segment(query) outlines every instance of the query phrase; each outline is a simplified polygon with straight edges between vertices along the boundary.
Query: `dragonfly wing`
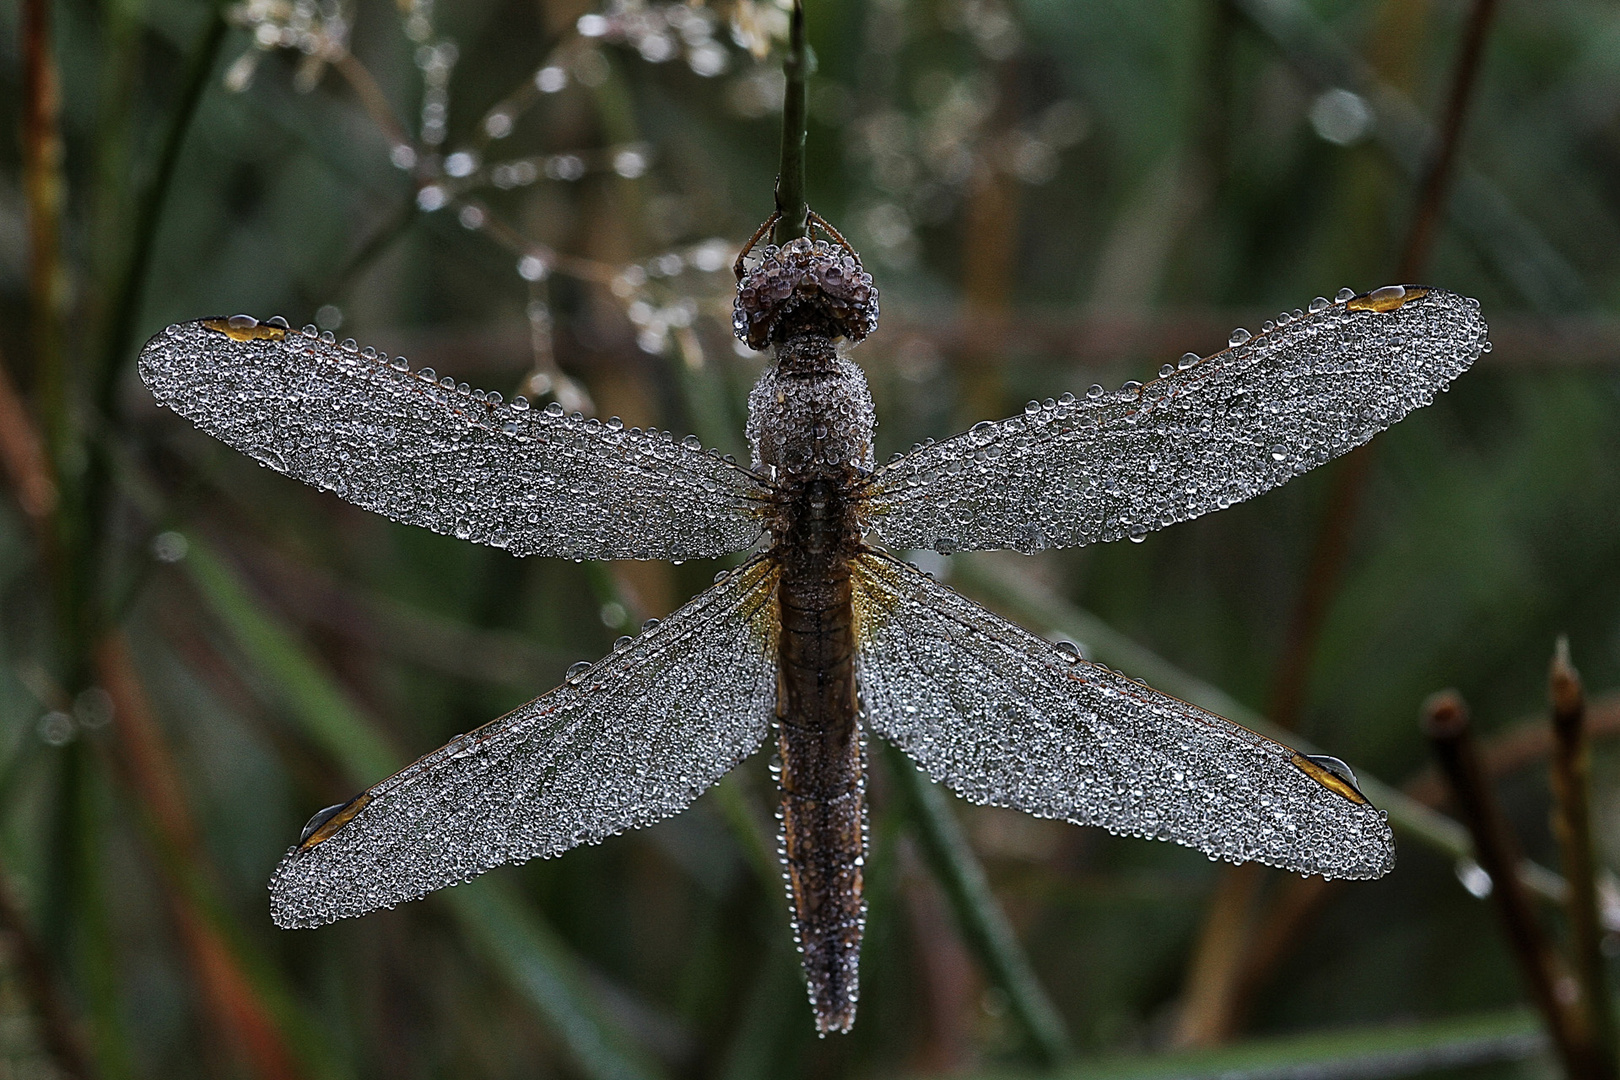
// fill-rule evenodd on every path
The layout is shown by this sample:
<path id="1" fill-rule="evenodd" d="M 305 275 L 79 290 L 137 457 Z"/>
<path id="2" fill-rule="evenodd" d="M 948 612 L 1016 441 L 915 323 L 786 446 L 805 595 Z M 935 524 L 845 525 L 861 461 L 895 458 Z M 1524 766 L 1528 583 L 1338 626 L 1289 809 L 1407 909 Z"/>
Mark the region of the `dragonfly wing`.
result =
<path id="1" fill-rule="evenodd" d="M 855 562 L 859 689 L 870 728 L 906 751 L 930 776 L 970 801 L 1103 828 L 1118 834 L 1172 841 L 1230 861 L 1257 861 L 1288 870 L 1337 878 L 1378 878 L 1394 866 L 1393 840 L 1386 819 L 1341 778 L 1279 743 L 1064 651 L 991 613 L 905 564 L 885 556 L 866 553 Z"/>
<path id="2" fill-rule="evenodd" d="M 150 341 L 139 358 L 140 375 L 160 402 L 192 420 L 198 427 L 274 469 L 390 518 L 524 554 L 582 558 L 688 558 L 718 555 L 750 547 L 762 531 L 756 479 L 732 463 L 661 436 L 487 400 L 485 395 L 451 387 L 378 357 L 291 330 L 240 318 L 173 325 Z"/>
<path id="3" fill-rule="evenodd" d="M 1141 535 L 1260 494 L 1357 446 L 1430 401 L 1487 348 L 1486 327 L 1475 302 L 1442 290 L 1392 287 L 1306 314 L 1140 388 L 1076 400 L 1072 396 L 999 423 L 985 422 L 944 442 L 920 448 L 877 471 L 867 517 L 885 543 L 899 548 L 1040 550 Z"/>
<path id="4" fill-rule="evenodd" d="M 677 813 L 759 746 L 771 724 L 776 688 L 775 564 L 760 556 L 568 683 L 484 727 L 460 737 L 363 793 L 308 834 L 281 862 L 271 880 L 273 918 L 282 927 L 310 927 L 392 906 L 471 878 L 501 864 L 549 856 Z"/>

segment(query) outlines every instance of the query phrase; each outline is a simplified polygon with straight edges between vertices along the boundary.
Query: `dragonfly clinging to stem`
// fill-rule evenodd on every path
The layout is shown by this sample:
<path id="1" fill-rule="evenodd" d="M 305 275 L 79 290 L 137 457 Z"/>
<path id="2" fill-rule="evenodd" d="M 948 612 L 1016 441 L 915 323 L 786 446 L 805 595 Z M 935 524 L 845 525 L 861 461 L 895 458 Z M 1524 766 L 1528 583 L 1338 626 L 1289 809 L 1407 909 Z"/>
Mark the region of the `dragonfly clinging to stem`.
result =
<path id="1" fill-rule="evenodd" d="M 240 315 L 170 326 L 144 347 L 139 370 L 158 400 L 265 465 L 391 518 L 527 556 L 677 560 L 755 551 L 689 603 L 530 703 L 461 737 L 313 820 L 272 876 L 272 917 L 283 927 L 311 927 L 411 900 L 506 863 L 553 855 L 677 813 L 770 738 L 776 743 L 781 858 L 816 1024 L 822 1033 L 849 1030 L 856 1012 L 866 838 L 865 737 L 894 742 L 930 776 L 970 801 L 1186 845 L 1214 857 L 1339 878 L 1377 878 L 1394 865 L 1391 830 L 1340 762 L 1303 755 L 1035 636 L 930 579 L 891 551 L 1034 550 L 1132 538 L 1257 495 L 1360 444 L 1431 400 L 1489 346 L 1477 303 L 1440 289 L 1400 286 L 1316 300 L 1208 357 L 1186 356 L 1151 383 L 1032 402 L 1019 414 L 875 464 L 873 407 L 864 375 L 847 350 L 877 329 L 878 292 L 856 251 L 821 218 L 809 219 L 824 236 L 746 250 L 739 256 L 734 332 L 773 359 L 749 397 L 747 467 L 687 439 L 488 394 L 326 334 Z"/>

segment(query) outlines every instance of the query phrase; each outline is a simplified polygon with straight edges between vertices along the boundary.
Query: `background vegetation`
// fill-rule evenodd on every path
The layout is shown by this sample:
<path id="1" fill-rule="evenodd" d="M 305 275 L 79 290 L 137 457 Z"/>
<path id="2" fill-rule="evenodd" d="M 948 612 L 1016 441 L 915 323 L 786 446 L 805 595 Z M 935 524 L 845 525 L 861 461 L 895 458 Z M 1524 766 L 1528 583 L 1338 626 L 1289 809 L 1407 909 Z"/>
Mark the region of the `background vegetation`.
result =
<path id="1" fill-rule="evenodd" d="M 314 323 L 482 386 L 675 430 L 737 452 L 755 358 L 729 340 L 730 258 L 771 205 L 786 14 L 770 3 L 364 0 L 25 0 L 0 12 L 0 189 L 0 597 L 0 1075 L 139 1077 L 879 1076 L 1063 1068 L 1071 1075 L 1542 1075 L 1554 1069 L 1460 825 L 1449 816 L 1416 718 L 1427 694 L 1454 685 L 1471 704 L 1493 781 L 1529 856 L 1537 916 L 1564 940 L 1546 768 L 1546 664 L 1561 633 L 1592 692 L 1593 799 L 1608 956 L 1620 921 L 1620 763 L 1606 742 L 1619 728 L 1620 550 L 1620 12 L 1601 0 L 1165 0 L 810 0 L 809 198 L 863 252 L 883 287 L 884 329 L 859 351 L 879 402 L 881 455 L 1094 381 L 1114 385 L 1336 289 L 1424 279 L 1480 298 L 1497 347 L 1448 394 L 1355 456 L 1253 502 L 1130 544 L 1026 557 L 958 557 L 935 568 L 987 604 L 1169 690 L 1256 724 L 1262 714 L 1351 763 L 1399 827 L 1400 865 L 1385 881 L 1337 888 L 1213 865 L 1190 851 L 958 804 L 878 755 L 861 1019 L 850 1037 L 814 1039 L 769 846 L 772 789 L 761 758 L 673 821 L 345 925 L 285 934 L 268 923 L 266 876 L 309 813 L 557 683 L 564 668 L 705 585 L 717 567 L 527 561 L 388 523 L 260 468 L 157 409 L 134 375 L 135 350 L 168 321 L 241 311 Z"/>

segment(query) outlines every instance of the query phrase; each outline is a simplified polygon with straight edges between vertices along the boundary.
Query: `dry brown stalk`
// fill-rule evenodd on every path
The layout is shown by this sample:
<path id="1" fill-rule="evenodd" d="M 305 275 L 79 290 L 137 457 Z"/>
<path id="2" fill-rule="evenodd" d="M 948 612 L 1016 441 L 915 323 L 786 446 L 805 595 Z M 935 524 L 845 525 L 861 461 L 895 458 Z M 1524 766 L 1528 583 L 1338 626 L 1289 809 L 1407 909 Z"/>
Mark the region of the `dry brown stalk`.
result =
<path id="1" fill-rule="evenodd" d="M 1475 857 L 1492 882 L 1491 896 L 1507 940 L 1531 1000 L 1540 1013 L 1566 1071 L 1571 1078 L 1594 1078 L 1590 1055 L 1571 1001 L 1571 980 L 1548 945 L 1517 871 L 1521 858 L 1518 843 L 1497 802 L 1472 734 L 1468 711 L 1461 697 L 1451 690 L 1433 695 L 1424 705 L 1422 725 L 1474 843 Z"/>
<path id="2" fill-rule="evenodd" d="M 2 357 L 0 357 L 0 463 L 4 468 L 20 508 L 37 534 L 43 534 L 57 503 L 57 491 L 38 431 L 20 396 Z"/>
<path id="3" fill-rule="evenodd" d="M 1549 671 L 1549 694 L 1552 706 L 1553 751 L 1551 757 L 1551 778 L 1554 797 L 1553 827 L 1561 850 L 1564 875 L 1570 889 L 1567 903 L 1575 976 L 1581 992 L 1580 1013 L 1594 1079 L 1614 1080 L 1616 1073 L 1615 1030 L 1602 950 L 1603 929 L 1600 921 L 1590 803 L 1590 764 L 1587 743 L 1584 691 L 1579 675 L 1570 660 L 1567 639 L 1560 638 Z"/>

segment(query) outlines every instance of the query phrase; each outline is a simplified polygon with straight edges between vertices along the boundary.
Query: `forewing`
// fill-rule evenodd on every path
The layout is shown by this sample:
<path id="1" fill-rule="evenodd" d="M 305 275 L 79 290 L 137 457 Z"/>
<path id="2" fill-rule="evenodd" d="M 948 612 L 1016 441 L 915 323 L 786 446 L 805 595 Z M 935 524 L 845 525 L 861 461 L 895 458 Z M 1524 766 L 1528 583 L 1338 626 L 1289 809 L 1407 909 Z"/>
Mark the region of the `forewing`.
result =
<path id="1" fill-rule="evenodd" d="M 1373 878 L 1393 868 L 1393 840 L 1384 816 L 1343 781 L 1288 748 L 1035 637 L 894 559 L 869 553 L 855 561 L 858 673 L 863 707 L 871 729 L 903 748 L 930 776 L 972 802 L 1013 808 L 1127 835 L 1174 841 L 1220 859 L 1247 861 L 1333 878 Z"/>
<path id="2" fill-rule="evenodd" d="M 1489 345 L 1476 302 L 1446 291 L 1390 288 L 1310 312 L 1138 389 L 1038 405 L 1000 423 L 986 422 L 944 442 L 921 448 L 880 469 L 873 478 L 867 519 L 887 544 L 900 548 L 1041 550 L 1132 537 L 1250 498 L 1361 444 L 1434 398 Z"/>
<path id="3" fill-rule="evenodd" d="M 762 555 L 739 569 L 668 618 L 557 689 L 434 752 L 362 794 L 288 853 L 271 878 L 272 918 L 282 927 L 310 927 L 392 906 L 474 877 L 500 864 L 550 855 L 676 814 L 759 746 L 772 720 L 776 686 L 775 565 Z"/>
<path id="4" fill-rule="evenodd" d="M 499 402 L 405 367 L 319 337 L 239 318 L 173 325 L 149 341 L 138 362 L 142 377 L 157 399 L 211 434 L 268 466 L 389 518 L 524 554 L 587 558 L 688 558 L 717 555 L 750 547 L 762 531 L 755 478 L 727 461 L 658 435 Z"/>

